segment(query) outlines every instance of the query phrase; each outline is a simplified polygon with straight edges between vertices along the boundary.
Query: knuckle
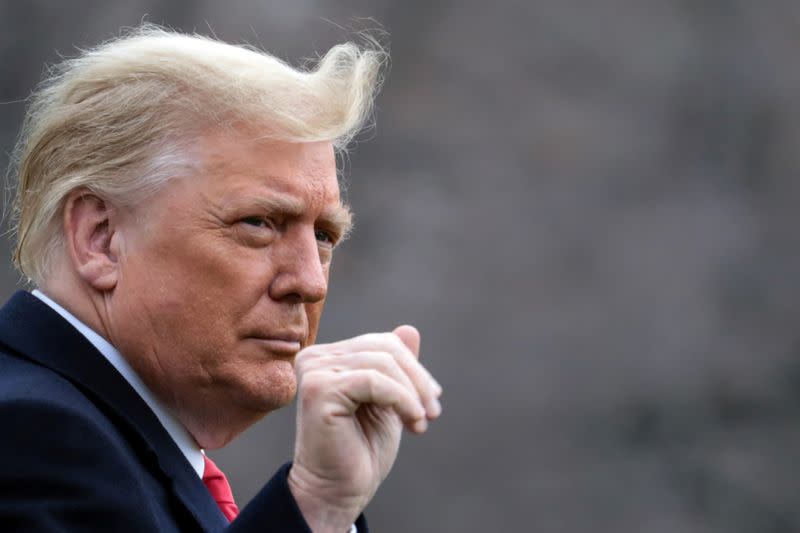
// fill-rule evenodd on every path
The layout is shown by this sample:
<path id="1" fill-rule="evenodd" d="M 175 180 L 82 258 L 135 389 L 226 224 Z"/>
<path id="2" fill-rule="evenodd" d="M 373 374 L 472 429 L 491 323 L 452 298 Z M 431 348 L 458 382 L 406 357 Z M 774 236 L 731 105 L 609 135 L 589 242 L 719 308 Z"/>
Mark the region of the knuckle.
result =
<path id="1" fill-rule="evenodd" d="M 358 374 L 358 379 L 361 385 L 369 390 L 370 394 L 374 394 L 377 386 L 380 381 L 381 377 L 381 373 L 377 370 L 373 368 L 369 368 L 364 370 Z"/>
<path id="2" fill-rule="evenodd" d="M 387 384 L 384 375 L 376 369 L 369 369 L 367 372 L 367 384 L 370 396 L 374 398 L 386 395 L 387 391 Z"/>
<path id="3" fill-rule="evenodd" d="M 393 353 L 398 357 L 405 359 L 409 359 L 416 360 L 412 355 L 409 349 L 399 336 L 391 333 L 391 337 L 390 343 Z"/>
<path id="4" fill-rule="evenodd" d="M 400 343 L 400 339 L 392 332 L 382 332 L 378 333 L 373 333 L 367 334 L 367 339 L 369 342 L 377 347 L 393 347 Z"/>
<path id="5" fill-rule="evenodd" d="M 393 356 L 385 351 L 376 351 L 374 352 L 368 352 L 367 356 L 373 367 L 382 369 L 387 370 L 397 365 Z"/>
<path id="6" fill-rule="evenodd" d="M 382 336 L 385 334 L 379 333 L 368 333 L 362 336 L 362 340 L 363 338 L 364 343 L 373 346 L 380 346 L 382 343 Z"/>
<path id="7" fill-rule="evenodd" d="M 391 347 L 396 350 L 401 351 L 405 350 L 405 345 L 400 338 L 400 337 L 393 333 L 386 333 L 386 340 Z"/>
<path id="8" fill-rule="evenodd" d="M 382 377 L 382 373 L 378 370 L 374 368 L 369 368 L 364 370 L 363 375 L 365 380 L 370 383 L 374 383 L 379 381 Z"/>

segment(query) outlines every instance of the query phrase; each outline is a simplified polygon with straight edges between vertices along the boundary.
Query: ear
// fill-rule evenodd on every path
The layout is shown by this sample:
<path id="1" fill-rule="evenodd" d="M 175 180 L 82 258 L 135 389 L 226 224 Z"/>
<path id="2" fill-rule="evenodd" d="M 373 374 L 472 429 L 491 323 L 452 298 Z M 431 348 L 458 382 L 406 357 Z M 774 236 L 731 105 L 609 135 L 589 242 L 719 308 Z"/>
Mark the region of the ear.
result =
<path id="1" fill-rule="evenodd" d="M 63 225 L 72 263 L 79 277 L 96 290 L 101 291 L 110 291 L 116 286 L 119 274 L 119 265 L 117 255 L 118 249 L 116 219 L 114 211 L 107 201 L 87 189 L 78 189 L 68 194 L 63 213 Z"/>

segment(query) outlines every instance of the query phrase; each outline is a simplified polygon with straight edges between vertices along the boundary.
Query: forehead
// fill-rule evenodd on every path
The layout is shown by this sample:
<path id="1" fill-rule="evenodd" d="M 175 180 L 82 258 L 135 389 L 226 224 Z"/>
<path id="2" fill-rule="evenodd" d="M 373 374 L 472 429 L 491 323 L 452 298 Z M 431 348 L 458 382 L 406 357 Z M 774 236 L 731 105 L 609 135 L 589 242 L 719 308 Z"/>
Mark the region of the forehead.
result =
<path id="1" fill-rule="evenodd" d="M 278 195 L 287 200 L 294 199 L 296 205 L 308 209 L 314 207 L 329 208 L 331 204 L 340 204 L 335 158 L 332 143 L 324 141 L 318 142 L 292 143 L 265 139 L 240 131 L 228 131 L 206 134 L 199 138 L 195 148 L 198 173 L 206 179 L 197 184 L 213 199 L 223 202 Z"/>
<path id="2" fill-rule="evenodd" d="M 328 141 L 293 143 L 260 138 L 237 130 L 207 134 L 200 137 L 196 145 L 198 161 L 204 172 L 220 177 L 237 175 L 265 179 L 279 178 L 286 185 L 295 184 L 320 187 L 335 185 L 338 192 L 335 159 L 332 143 Z"/>

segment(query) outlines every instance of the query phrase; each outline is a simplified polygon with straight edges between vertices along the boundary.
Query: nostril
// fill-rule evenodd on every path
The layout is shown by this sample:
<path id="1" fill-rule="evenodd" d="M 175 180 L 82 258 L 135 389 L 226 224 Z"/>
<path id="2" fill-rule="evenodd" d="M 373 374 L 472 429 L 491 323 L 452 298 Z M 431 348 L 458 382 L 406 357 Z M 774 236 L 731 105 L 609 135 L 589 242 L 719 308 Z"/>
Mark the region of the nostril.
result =
<path id="1" fill-rule="evenodd" d="M 315 303 L 324 300 L 327 294 L 327 281 L 320 283 L 312 280 L 304 279 L 300 276 L 292 275 L 287 273 L 283 273 L 276 276 L 269 285 L 267 292 L 269 296 L 272 300 L 293 304 L 310 303 Z"/>
<path id="2" fill-rule="evenodd" d="M 284 298 L 283 301 L 290 304 L 295 305 L 302 303 L 303 300 L 300 294 L 296 293 L 291 293 Z"/>

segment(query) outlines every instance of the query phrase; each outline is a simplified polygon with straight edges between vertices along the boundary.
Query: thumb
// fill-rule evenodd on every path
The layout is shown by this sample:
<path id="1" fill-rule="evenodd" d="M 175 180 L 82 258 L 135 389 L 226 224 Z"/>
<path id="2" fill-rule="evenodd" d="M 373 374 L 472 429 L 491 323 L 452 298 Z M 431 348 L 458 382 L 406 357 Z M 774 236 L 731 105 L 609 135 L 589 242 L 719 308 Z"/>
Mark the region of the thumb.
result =
<path id="1" fill-rule="evenodd" d="M 393 330 L 393 333 L 400 338 L 400 339 L 418 359 L 419 356 L 420 344 L 420 334 L 416 328 L 410 325 L 401 325 Z"/>

